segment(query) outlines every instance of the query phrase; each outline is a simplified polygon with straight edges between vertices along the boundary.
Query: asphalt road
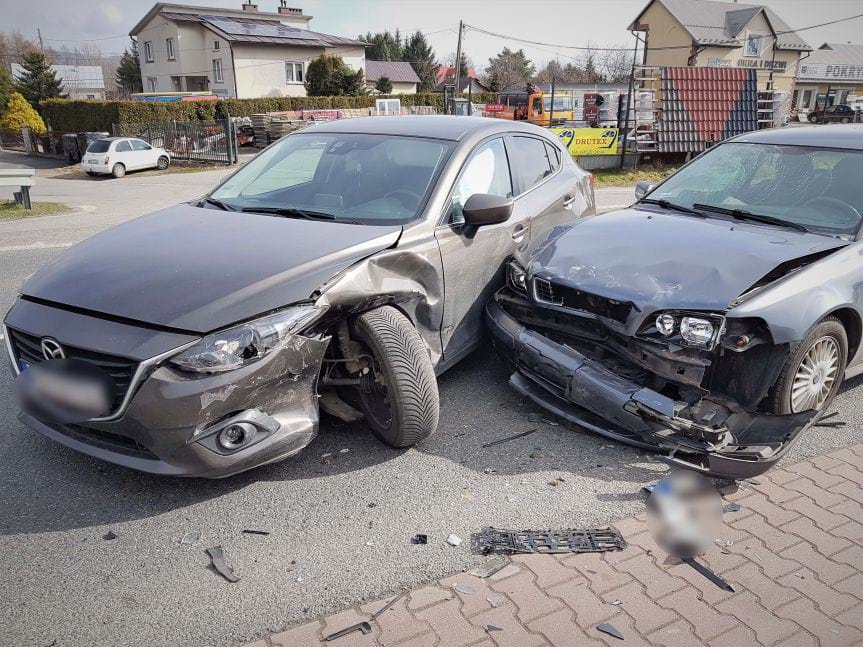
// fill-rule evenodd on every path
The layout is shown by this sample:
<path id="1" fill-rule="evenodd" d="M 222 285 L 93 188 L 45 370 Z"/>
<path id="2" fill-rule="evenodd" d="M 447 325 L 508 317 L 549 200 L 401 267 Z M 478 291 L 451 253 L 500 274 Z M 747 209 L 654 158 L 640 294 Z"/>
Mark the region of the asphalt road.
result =
<path id="1" fill-rule="evenodd" d="M 442 418 L 438 432 L 418 448 L 398 452 L 379 443 L 361 426 L 327 422 L 315 442 L 296 458 L 223 481 L 166 479 L 140 474 L 79 455 L 26 430 L 16 419 L 6 362 L 0 369 L 0 548 L 2 558 L 0 644 L 21 646 L 230 645 L 401 587 L 430 580 L 479 562 L 466 545 L 471 532 L 487 525 L 522 527 L 591 526 L 641 510 L 640 486 L 655 479 L 666 468 L 648 455 L 580 431 L 559 420 L 535 421 L 538 412 L 507 386 L 508 370 L 487 350 L 480 350 L 440 379 Z M 41 178 L 33 195 L 91 209 L 66 216 L 0 223 L 0 313 L 9 308 L 21 281 L 65 246 L 115 222 L 202 194 L 224 171 L 203 174 L 128 176 L 121 182 Z M 863 381 L 855 379 L 834 404 L 848 427 L 813 431 L 792 450 L 790 462 L 863 440 Z M 232 585 L 208 569 L 205 548 L 221 544 L 240 581 Z M 630 191 L 601 191 L 600 205 L 619 204 Z M 533 435 L 488 448 L 482 444 L 533 429 Z M 444 542 L 451 532 L 467 540 L 457 549 Z M 429 545 L 410 545 L 414 533 L 428 533 Z M 329 464 L 321 463 L 321 454 L 348 449 Z M 190 546 L 179 542 L 188 533 L 200 533 L 200 541 Z M 248 528 L 271 531 L 268 536 L 242 534 Z M 109 542 L 101 537 L 110 530 L 118 536 Z"/>

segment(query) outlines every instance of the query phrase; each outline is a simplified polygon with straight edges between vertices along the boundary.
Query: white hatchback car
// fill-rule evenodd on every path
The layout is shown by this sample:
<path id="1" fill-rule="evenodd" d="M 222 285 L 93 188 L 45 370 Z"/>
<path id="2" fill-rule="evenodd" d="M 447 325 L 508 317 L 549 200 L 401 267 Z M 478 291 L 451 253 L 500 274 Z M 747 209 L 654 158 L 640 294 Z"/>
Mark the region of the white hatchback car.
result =
<path id="1" fill-rule="evenodd" d="M 170 163 L 170 153 L 164 149 L 152 146 L 141 139 L 120 137 L 99 139 L 90 144 L 81 163 L 83 169 L 88 175 L 111 174 L 116 178 L 123 177 L 128 171 L 151 168 L 166 169 Z"/>

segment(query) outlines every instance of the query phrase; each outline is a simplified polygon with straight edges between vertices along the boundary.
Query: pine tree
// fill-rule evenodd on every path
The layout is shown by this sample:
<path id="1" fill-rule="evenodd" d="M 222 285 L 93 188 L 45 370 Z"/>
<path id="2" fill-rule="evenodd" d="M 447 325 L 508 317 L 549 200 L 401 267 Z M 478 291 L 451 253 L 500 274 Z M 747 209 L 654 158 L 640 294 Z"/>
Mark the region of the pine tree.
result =
<path id="1" fill-rule="evenodd" d="M 0 118 L 4 114 L 7 109 L 11 95 L 14 90 L 14 85 L 11 75 L 6 68 L 4 64 L 0 63 Z"/>
<path id="2" fill-rule="evenodd" d="M 366 94 L 364 75 L 362 70 L 352 71 L 350 67 L 338 56 L 324 54 L 309 63 L 306 73 L 305 88 L 309 96 L 336 96 L 343 95 L 354 96 Z"/>
<path id="3" fill-rule="evenodd" d="M 132 41 L 130 48 L 124 51 L 116 72 L 115 81 L 122 94 L 126 96 L 130 94 L 143 91 L 139 57 L 136 42 Z"/>
<path id="4" fill-rule="evenodd" d="M 387 31 L 373 34 L 369 31 L 365 36 L 361 36 L 357 39 L 372 45 L 366 49 L 366 59 L 370 60 L 393 61 L 398 61 L 403 60 L 403 46 L 400 31 L 397 29 L 394 34 Z"/>
<path id="5" fill-rule="evenodd" d="M 47 62 L 44 55 L 39 52 L 31 52 L 24 55 L 21 63 L 23 71 L 16 81 L 16 88 L 33 107 L 38 109 L 39 103 L 45 99 L 62 97 L 62 82 L 57 77 L 55 72 Z"/>
<path id="6" fill-rule="evenodd" d="M 392 81 L 389 77 L 385 76 L 381 76 L 377 81 L 375 85 L 375 89 L 382 94 L 388 95 L 392 93 L 393 87 Z"/>
<path id="7" fill-rule="evenodd" d="M 23 95 L 17 92 L 13 92 L 7 104 L 5 113 L 0 118 L 0 129 L 5 130 L 13 130 L 17 131 L 24 127 L 28 127 L 35 132 L 39 134 L 46 132 L 45 124 L 40 116 L 27 101 Z"/>
<path id="8" fill-rule="evenodd" d="M 418 92 L 430 92 L 436 84 L 436 76 L 437 66 L 434 52 L 422 32 L 416 31 L 413 35 L 406 39 L 403 52 L 403 60 L 408 61 L 413 68 L 420 80 L 417 88 Z"/>

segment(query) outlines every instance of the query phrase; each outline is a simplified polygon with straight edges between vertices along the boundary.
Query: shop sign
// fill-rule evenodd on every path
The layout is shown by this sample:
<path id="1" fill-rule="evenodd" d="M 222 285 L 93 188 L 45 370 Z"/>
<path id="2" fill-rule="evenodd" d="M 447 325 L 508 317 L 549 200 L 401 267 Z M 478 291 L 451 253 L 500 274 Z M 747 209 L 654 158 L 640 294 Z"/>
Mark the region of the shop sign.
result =
<path id="1" fill-rule="evenodd" d="M 618 128 L 575 128 L 555 127 L 550 130 L 558 135 L 572 156 L 603 155 L 614 155 L 619 153 L 619 137 L 620 133 Z"/>

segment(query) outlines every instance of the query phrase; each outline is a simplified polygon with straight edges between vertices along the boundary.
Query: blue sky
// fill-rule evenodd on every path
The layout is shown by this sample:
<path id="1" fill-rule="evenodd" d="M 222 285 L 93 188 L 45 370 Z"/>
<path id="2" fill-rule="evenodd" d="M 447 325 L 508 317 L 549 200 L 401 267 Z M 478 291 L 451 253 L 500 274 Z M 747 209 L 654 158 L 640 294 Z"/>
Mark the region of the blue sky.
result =
<path id="1" fill-rule="evenodd" d="M 438 56 L 443 58 L 455 51 L 458 19 L 487 30 L 528 39 L 560 44 L 606 46 L 633 43 L 626 27 L 645 4 L 645 0 L 290 0 L 289 5 L 301 8 L 314 17 L 309 26 L 317 31 L 352 37 L 364 32 L 400 28 L 404 33 L 419 28 L 426 32 Z M 40 27 L 47 44 L 58 46 L 82 44 L 98 46 L 105 54 L 122 51 L 126 44 L 125 34 L 153 5 L 149 0 L 0 0 L 0 31 L 18 30 L 35 38 L 35 27 Z M 795 29 L 863 12 L 862 0 L 762 0 Z M 863 43 L 863 18 L 858 20 L 804 32 L 803 36 L 815 47 L 826 41 Z M 504 46 L 520 45 L 468 30 L 465 39 L 465 51 L 479 67 Z M 564 64 L 574 52 L 567 49 L 522 45 L 530 58 L 539 64 L 556 57 Z M 239 8 L 242 0 L 188 0 L 188 4 Z M 279 0 L 258 0 L 260 10 L 274 11 Z"/>

